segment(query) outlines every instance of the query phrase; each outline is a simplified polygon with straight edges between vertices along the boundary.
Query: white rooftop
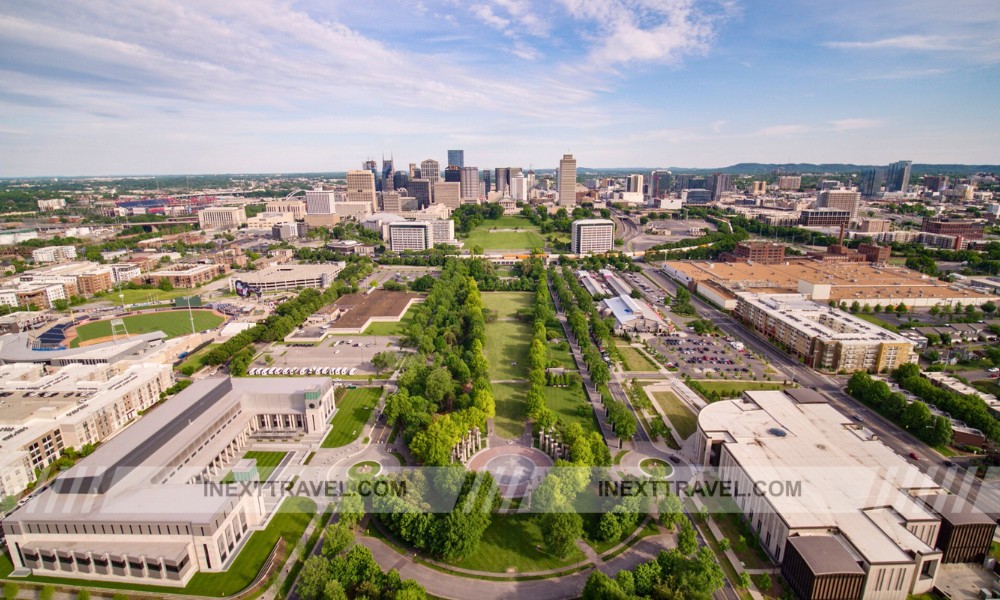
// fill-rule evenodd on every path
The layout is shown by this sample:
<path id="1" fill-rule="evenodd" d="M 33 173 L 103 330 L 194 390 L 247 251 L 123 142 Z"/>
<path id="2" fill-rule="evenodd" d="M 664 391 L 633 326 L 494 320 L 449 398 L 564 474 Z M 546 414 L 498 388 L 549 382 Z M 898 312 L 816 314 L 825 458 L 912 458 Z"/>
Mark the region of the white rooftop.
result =
<path id="1" fill-rule="evenodd" d="M 923 547 L 922 542 L 899 532 L 898 521 L 933 521 L 938 518 L 910 494 L 937 493 L 940 486 L 837 410 L 825 403 L 798 404 L 782 391 L 751 391 L 742 399 L 712 403 L 699 413 L 699 428 L 712 438 L 724 440 L 726 450 L 753 481 L 801 482 L 801 494 L 768 495 L 767 499 L 790 529 L 838 529 L 869 562 L 909 561 L 904 549 Z"/>

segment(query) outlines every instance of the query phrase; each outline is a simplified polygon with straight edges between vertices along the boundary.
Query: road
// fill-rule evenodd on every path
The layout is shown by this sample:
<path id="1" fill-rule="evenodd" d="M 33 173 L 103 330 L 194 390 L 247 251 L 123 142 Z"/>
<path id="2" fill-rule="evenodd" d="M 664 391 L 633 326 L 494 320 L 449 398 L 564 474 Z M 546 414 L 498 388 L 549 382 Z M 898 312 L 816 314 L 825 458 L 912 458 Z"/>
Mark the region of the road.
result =
<path id="1" fill-rule="evenodd" d="M 941 464 L 947 458 L 845 393 L 846 379 L 820 373 L 799 363 L 793 358 L 779 351 L 721 310 L 692 294 L 692 301 L 701 316 L 710 320 L 724 332 L 744 342 L 748 348 L 762 355 L 791 377 L 801 386 L 811 388 L 821 393 L 829 399 L 830 404 L 846 415 L 858 415 L 866 427 L 878 436 L 879 440 L 906 460 L 953 493 L 961 495 L 974 502 L 977 507 L 995 518 L 1000 516 L 1000 490 L 975 478 L 971 472 L 955 468 L 947 468 Z M 677 284 L 653 265 L 641 264 L 644 275 L 671 293 L 676 293 Z M 920 458 L 914 459 L 908 455 L 914 453 Z"/>

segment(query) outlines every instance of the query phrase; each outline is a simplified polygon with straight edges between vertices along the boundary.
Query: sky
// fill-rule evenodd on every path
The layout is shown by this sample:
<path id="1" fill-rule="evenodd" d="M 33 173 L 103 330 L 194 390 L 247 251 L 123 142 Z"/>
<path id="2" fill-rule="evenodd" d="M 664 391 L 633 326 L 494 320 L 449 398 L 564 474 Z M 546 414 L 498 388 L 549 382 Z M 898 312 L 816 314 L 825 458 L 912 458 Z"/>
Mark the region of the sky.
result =
<path id="1" fill-rule="evenodd" d="M 466 166 L 555 168 L 563 153 L 574 153 L 581 167 L 718 167 L 743 162 L 838 162 L 882 164 L 905 159 L 920 163 L 1000 164 L 1000 3 L 995 0 L 314 0 L 192 0 L 0 0 L 0 176 L 322 172 L 358 169 L 365 158 L 393 157 L 397 168 L 432 157 L 445 164 L 447 149 L 464 149 Z"/>

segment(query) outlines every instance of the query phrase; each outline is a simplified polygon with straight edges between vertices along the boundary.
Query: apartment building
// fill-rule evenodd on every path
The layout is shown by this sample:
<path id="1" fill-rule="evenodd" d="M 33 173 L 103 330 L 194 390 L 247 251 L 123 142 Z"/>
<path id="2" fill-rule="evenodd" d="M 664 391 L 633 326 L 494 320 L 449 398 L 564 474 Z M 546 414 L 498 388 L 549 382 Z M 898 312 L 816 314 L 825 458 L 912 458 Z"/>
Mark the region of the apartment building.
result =
<path id="1" fill-rule="evenodd" d="M 740 321 L 771 341 L 780 349 L 802 360 L 804 364 L 818 370 L 832 372 L 882 372 L 917 360 L 913 341 L 888 331 L 837 308 L 822 305 L 812 301 L 802 294 L 759 294 L 744 292 L 738 294 L 734 315 Z"/>
<path id="2" fill-rule="evenodd" d="M 32 251 L 32 258 L 34 262 L 40 264 L 44 263 L 63 262 L 75 260 L 77 257 L 77 252 L 75 246 L 50 246 L 39 248 Z"/>
<path id="3" fill-rule="evenodd" d="M 738 243 L 732 252 L 723 253 L 719 259 L 725 262 L 738 262 L 742 261 L 760 264 L 774 264 L 783 262 L 785 258 L 785 246 L 781 244 L 757 241 L 755 242 L 742 242 Z"/>
<path id="4" fill-rule="evenodd" d="M 0 367 L 0 495 L 14 495 L 20 493 L 35 479 L 35 470 L 46 468 L 59 458 L 65 448 L 81 449 L 85 445 L 97 444 L 118 431 L 159 400 L 159 394 L 173 383 L 171 365 L 159 363 L 144 363 L 128 365 L 69 365 L 48 374 L 41 364 L 19 363 Z"/>
<path id="5" fill-rule="evenodd" d="M 389 243 L 389 249 L 394 252 L 413 251 L 421 251 L 433 248 L 435 243 L 434 226 L 429 221 L 398 221 L 388 223 L 387 228 Z"/>
<path id="6" fill-rule="evenodd" d="M 809 209 L 801 211 L 798 224 L 809 227 L 827 227 L 845 225 L 849 225 L 852 218 L 852 214 L 851 210 L 844 209 L 823 208 Z"/>
<path id="7" fill-rule="evenodd" d="M 571 226 L 571 253 L 576 254 L 605 253 L 612 249 L 614 241 L 614 222 L 607 219 L 582 219 L 573 222 Z"/>
<path id="8" fill-rule="evenodd" d="M 921 230 L 928 233 L 961 237 L 965 239 L 978 240 L 983 239 L 984 235 L 985 221 L 950 219 L 937 219 L 929 217 L 925 217 L 922 223 Z"/>
<path id="9" fill-rule="evenodd" d="M 193 288 L 211 281 L 215 278 L 230 272 L 230 265 L 225 263 L 182 263 L 169 268 L 152 272 L 148 274 L 149 279 L 156 284 L 165 278 L 175 288 Z"/>

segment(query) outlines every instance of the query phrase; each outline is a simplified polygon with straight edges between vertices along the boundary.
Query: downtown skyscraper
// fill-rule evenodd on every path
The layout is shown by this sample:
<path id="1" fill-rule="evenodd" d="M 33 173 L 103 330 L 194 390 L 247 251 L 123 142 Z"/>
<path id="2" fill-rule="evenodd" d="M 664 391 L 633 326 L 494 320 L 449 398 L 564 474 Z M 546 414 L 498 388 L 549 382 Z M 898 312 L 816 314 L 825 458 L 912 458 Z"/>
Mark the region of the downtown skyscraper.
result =
<path id="1" fill-rule="evenodd" d="M 560 205 L 566 207 L 572 207 L 576 206 L 577 164 L 576 160 L 572 154 L 564 154 L 559 163 L 558 181 L 557 188 Z"/>
<path id="2" fill-rule="evenodd" d="M 464 150 L 447 150 L 447 166 L 456 166 L 460 168 L 464 167 Z"/>

